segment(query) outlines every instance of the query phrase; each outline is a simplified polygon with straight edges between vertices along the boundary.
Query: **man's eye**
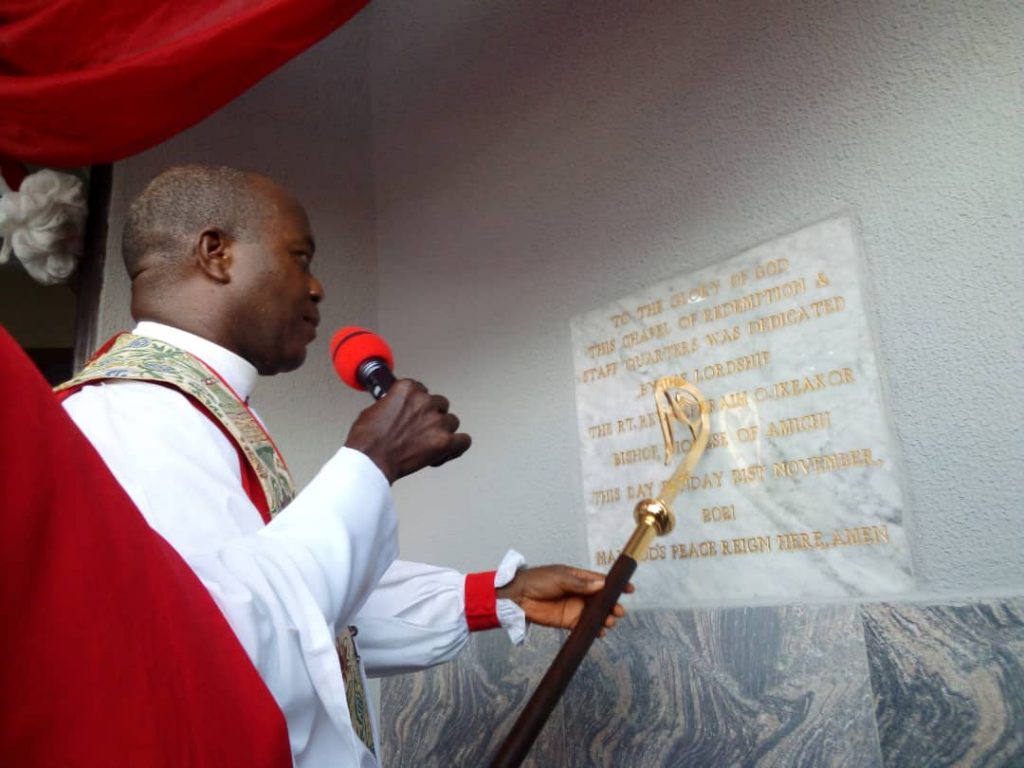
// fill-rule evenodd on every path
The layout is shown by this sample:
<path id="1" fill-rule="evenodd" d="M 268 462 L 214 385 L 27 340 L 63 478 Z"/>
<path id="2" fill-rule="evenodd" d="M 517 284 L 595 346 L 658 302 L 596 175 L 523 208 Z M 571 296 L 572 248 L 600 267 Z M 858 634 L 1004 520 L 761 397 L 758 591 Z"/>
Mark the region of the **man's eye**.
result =
<path id="1" fill-rule="evenodd" d="M 311 255 L 307 252 L 293 252 L 295 257 L 303 266 L 308 267 L 311 261 Z"/>

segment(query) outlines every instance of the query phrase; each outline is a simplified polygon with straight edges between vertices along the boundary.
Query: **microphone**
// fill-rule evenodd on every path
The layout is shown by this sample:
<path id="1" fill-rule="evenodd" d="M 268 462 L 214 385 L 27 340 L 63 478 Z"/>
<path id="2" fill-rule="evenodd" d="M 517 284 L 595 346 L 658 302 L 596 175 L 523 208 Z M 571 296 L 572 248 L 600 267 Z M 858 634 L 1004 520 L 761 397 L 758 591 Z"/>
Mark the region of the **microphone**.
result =
<path id="1" fill-rule="evenodd" d="M 366 329 L 354 326 L 340 328 L 334 335 L 331 342 L 331 356 L 334 367 L 341 379 L 349 386 L 357 390 L 366 390 L 377 400 L 382 399 L 396 380 L 391 370 L 394 364 L 391 349 L 381 336 Z"/>

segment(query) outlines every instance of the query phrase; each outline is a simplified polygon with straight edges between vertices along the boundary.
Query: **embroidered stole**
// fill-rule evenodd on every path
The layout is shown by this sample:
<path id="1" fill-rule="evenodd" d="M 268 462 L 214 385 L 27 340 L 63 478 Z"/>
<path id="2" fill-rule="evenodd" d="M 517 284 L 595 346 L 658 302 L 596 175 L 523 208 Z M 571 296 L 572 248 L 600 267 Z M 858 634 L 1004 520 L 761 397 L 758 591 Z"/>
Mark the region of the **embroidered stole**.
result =
<path id="1" fill-rule="evenodd" d="M 282 456 L 265 430 L 248 407 L 216 373 L 196 357 L 174 346 L 155 339 L 122 332 L 107 350 L 96 357 L 76 376 L 54 389 L 58 393 L 75 391 L 90 383 L 117 379 L 153 382 L 173 386 L 194 401 L 225 429 L 258 478 L 272 517 L 281 511 L 295 495 L 293 480 Z M 375 752 L 373 733 L 355 640 L 356 628 L 351 626 L 337 636 L 336 642 L 352 724 L 355 731 L 371 752 Z"/>

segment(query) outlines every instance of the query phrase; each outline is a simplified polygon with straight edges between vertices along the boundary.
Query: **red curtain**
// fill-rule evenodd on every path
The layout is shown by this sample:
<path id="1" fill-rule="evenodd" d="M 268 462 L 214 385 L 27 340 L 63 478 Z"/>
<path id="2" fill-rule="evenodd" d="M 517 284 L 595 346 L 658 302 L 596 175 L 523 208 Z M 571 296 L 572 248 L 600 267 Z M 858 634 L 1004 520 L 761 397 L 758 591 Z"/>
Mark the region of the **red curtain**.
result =
<path id="1" fill-rule="evenodd" d="M 369 0 L 2 0 L 0 10 L 0 157 L 54 167 L 73 167 L 117 160 L 151 147 L 206 117 L 269 73 L 349 20 Z"/>
<path id="2" fill-rule="evenodd" d="M 147 768 L 291 767 L 292 761 L 285 718 L 206 588 L 176 552 L 148 525 L 88 441 L 61 408 L 45 380 L 0 325 L 0 663 L 0 763 L 21 768 L 140 766 Z"/>

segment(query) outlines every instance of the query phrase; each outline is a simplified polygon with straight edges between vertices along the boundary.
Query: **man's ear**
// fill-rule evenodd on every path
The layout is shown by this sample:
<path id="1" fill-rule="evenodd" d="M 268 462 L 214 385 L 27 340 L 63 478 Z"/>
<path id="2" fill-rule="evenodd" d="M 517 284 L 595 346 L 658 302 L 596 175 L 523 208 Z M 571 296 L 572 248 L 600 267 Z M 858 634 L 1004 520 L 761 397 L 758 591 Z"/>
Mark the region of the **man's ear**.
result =
<path id="1" fill-rule="evenodd" d="M 229 237 L 220 228 L 210 227 L 205 229 L 200 233 L 196 246 L 195 259 L 197 267 L 206 275 L 216 281 L 225 284 L 230 282 L 230 272 L 232 256 Z"/>

